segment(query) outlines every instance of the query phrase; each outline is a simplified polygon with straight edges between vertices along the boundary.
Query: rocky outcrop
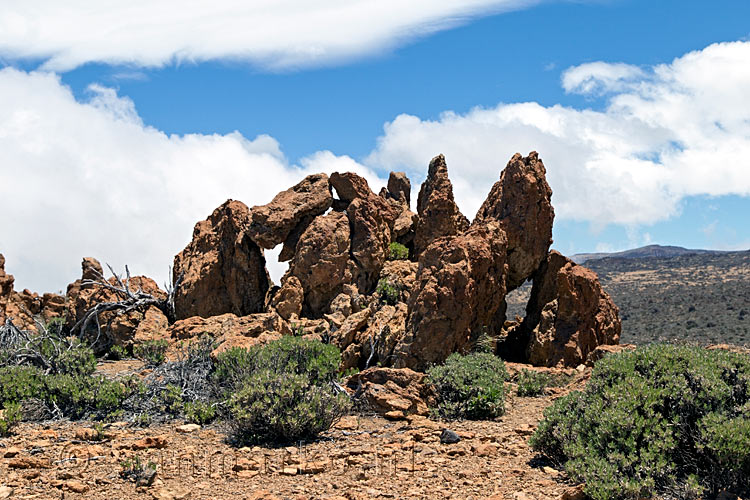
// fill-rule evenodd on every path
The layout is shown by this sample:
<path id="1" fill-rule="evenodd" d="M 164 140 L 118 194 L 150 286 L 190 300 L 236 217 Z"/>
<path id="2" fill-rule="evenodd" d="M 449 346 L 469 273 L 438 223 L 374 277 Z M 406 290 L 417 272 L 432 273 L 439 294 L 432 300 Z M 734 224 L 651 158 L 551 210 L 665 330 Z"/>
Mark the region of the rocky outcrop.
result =
<path id="1" fill-rule="evenodd" d="M 298 279 L 304 292 L 302 315 L 311 318 L 319 318 L 329 311 L 328 307 L 333 298 L 342 293 L 344 284 L 352 282 L 351 270 L 349 265 L 350 235 L 349 221 L 345 213 L 335 211 L 328 214 L 316 217 L 300 237 L 295 254 L 286 276 L 293 276 Z"/>
<path id="2" fill-rule="evenodd" d="M 552 242 L 552 231 L 554 212 L 551 202 L 552 191 L 546 180 L 546 170 L 536 151 L 525 157 L 515 154 L 502 172 L 499 181 L 494 184 L 487 198 L 479 210 L 473 223 L 480 224 L 494 220 L 504 232 L 508 241 L 508 268 L 507 287 L 509 292 L 524 283 L 539 267 L 544 260 Z"/>
<path id="3" fill-rule="evenodd" d="M 460 211 L 454 200 L 452 185 L 448 177 L 447 165 L 443 155 L 437 155 L 430 163 L 427 177 L 420 189 L 417 205 L 417 220 L 415 225 L 414 246 L 414 254 L 417 259 L 431 242 L 440 237 L 460 234 L 468 228 L 470 222 Z"/>
<path id="4" fill-rule="evenodd" d="M 259 313 L 241 317 L 228 313 L 208 318 L 193 317 L 177 321 L 167 330 L 171 338 L 177 340 L 195 340 L 204 335 L 208 335 L 216 340 L 217 346 L 211 355 L 214 356 L 233 347 L 241 347 L 246 348 L 257 344 L 266 343 L 292 333 L 289 326 L 281 317 L 274 313 Z"/>
<path id="5" fill-rule="evenodd" d="M 44 323 L 54 318 L 62 316 L 64 312 L 64 297 L 58 294 L 48 293 L 40 296 L 36 293 L 26 290 L 19 292 L 14 291 L 15 276 L 5 273 L 5 257 L 0 253 L 0 325 L 5 323 L 6 318 L 10 318 L 14 325 L 23 330 L 36 330 L 38 326 L 37 321 Z"/>
<path id="6" fill-rule="evenodd" d="M 429 411 L 428 404 L 433 396 L 429 386 L 425 380 L 425 375 L 406 368 L 400 369 L 374 367 L 363 371 L 349 378 L 346 385 L 355 398 L 360 398 L 367 402 L 370 408 L 379 414 L 392 418 L 404 418 L 409 414 L 427 415 Z"/>
<path id="7" fill-rule="evenodd" d="M 411 186 L 411 182 L 404 172 L 390 172 L 389 178 L 388 180 L 386 194 L 387 198 L 395 200 L 408 207 L 410 206 Z"/>
<path id="8" fill-rule="evenodd" d="M 242 316 L 263 311 L 266 293 L 269 287 L 269 277 L 265 267 L 265 261 L 262 251 L 247 233 L 251 220 L 250 213 L 246 205 L 238 201 L 228 200 L 214 211 L 207 219 L 196 224 L 191 243 L 174 258 L 174 276 L 182 276 L 182 282 L 175 294 L 175 309 L 177 320 L 195 316 L 208 317 L 228 313 Z"/>
<path id="9" fill-rule="evenodd" d="M 142 310 L 134 310 L 124 314 L 117 310 L 101 312 L 98 317 L 99 328 L 117 345 L 128 346 L 134 342 L 137 334 L 144 340 L 163 338 L 167 319 L 163 312 L 157 306 L 150 306 Z M 82 278 L 68 285 L 65 299 L 66 325 L 70 330 L 94 305 L 105 302 L 118 302 L 125 298 L 113 289 L 88 283 L 89 280 L 102 281 L 101 266 L 97 260 L 92 258 L 84 258 L 82 264 Z M 151 278 L 143 276 L 136 276 L 129 279 L 123 277 L 122 282 L 134 291 L 140 290 L 151 295 L 158 300 L 166 300 L 166 295 Z M 96 326 L 92 323 L 85 334 L 93 338 L 97 335 Z M 118 286 L 117 279 L 113 277 L 106 280 L 113 288 Z"/>
<path id="10" fill-rule="evenodd" d="M 331 206 L 332 202 L 331 190 L 327 174 L 320 173 L 308 176 L 296 185 L 291 188 L 276 195 L 271 202 L 265 205 L 253 207 L 251 211 L 251 221 L 248 229 L 248 233 L 252 240 L 260 246 L 267 249 L 271 249 L 284 242 L 285 251 L 282 260 L 288 260 L 292 258 L 297 241 L 302 232 L 316 216 L 324 214 Z"/>
<path id="11" fill-rule="evenodd" d="M 283 319 L 288 320 L 300 317 L 302 313 L 302 306 L 304 299 L 304 292 L 300 280 L 295 276 L 287 276 L 283 281 L 282 286 L 276 291 L 271 299 L 270 307 L 280 315 Z"/>
<path id="12" fill-rule="evenodd" d="M 6 314 L 7 304 L 13 292 L 14 279 L 13 275 L 6 274 L 5 269 L 5 257 L 0 253 L 0 322 L 4 322 L 6 318 Z"/>
<path id="13" fill-rule="evenodd" d="M 576 366 L 586 361 L 589 354 L 601 345 L 619 344 L 621 325 L 617 308 L 607 293 L 602 289 L 595 273 L 553 250 L 535 275 L 526 317 L 521 326 L 522 334 L 527 338 L 526 359 L 533 364 L 543 366 Z"/>
<path id="14" fill-rule="evenodd" d="M 421 370 L 433 363 L 439 363 L 452 353 L 466 349 L 472 338 L 492 329 L 504 301 L 505 291 L 506 240 L 502 231 L 494 222 L 484 225 L 476 225 L 461 235 L 436 239 L 420 256 L 418 271 L 408 304 L 409 312 L 405 338 L 396 346 L 394 354 L 394 366 Z"/>

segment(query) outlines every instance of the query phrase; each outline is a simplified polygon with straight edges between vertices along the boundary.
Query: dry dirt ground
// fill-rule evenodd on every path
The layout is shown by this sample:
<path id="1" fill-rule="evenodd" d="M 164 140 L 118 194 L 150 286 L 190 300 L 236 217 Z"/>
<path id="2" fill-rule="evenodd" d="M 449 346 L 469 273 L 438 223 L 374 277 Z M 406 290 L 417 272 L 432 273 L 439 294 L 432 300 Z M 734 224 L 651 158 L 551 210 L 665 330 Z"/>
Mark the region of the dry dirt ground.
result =
<path id="1" fill-rule="evenodd" d="M 567 371 L 569 386 L 548 388 L 545 396 L 537 398 L 517 398 L 510 383 L 506 414 L 495 421 L 441 423 L 419 416 L 406 421 L 390 421 L 374 416 L 347 416 L 315 442 L 284 448 L 255 447 L 238 449 L 226 443 L 223 428 L 186 426 L 179 422 L 143 429 L 116 423 L 105 427 L 103 441 L 92 440 L 96 433 L 90 423 L 53 422 L 46 424 L 21 423 L 12 436 L 0 440 L 0 498 L 34 499 L 152 499 L 366 499 L 389 498 L 439 499 L 557 499 L 576 490 L 567 477 L 536 456 L 526 443 L 542 416 L 543 410 L 558 397 L 584 384 L 589 372 Z M 133 463 L 137 456 L 144 465 L 152 461 L 157 471 L 151 485 L 140 486 L 120 476 L 127 460 Z M 446 426 L 463 437 L 457 444 L 440 444 L 440 432 Z M 510 372 L 519 368 L 509 363 Z"/>

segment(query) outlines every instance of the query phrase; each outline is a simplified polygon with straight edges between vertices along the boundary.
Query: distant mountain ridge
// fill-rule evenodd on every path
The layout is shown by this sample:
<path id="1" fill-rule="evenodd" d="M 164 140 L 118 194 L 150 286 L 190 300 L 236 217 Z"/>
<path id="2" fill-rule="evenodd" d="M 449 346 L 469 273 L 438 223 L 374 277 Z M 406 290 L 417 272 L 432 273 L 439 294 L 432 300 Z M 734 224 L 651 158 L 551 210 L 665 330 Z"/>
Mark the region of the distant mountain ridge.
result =
<path id="1" fill-rule="evenodd" d="M 625 258 L 629 259 L 636 258 L 650 258 L 654 257 L 663 258 L 668 258 L 686 255 L 699 254 L 716 254 L 727 253 L 727 251 L 700 249 L 688 249 L 683 247 L 666 245 L 658 245 L 654 244 L 638 248 L 617 252 L 608 253 L 604 252 L 594 253 L 581 253 L 572 255 L 570 259 L 580 264 L 588 261 L 606 258 Z"/>

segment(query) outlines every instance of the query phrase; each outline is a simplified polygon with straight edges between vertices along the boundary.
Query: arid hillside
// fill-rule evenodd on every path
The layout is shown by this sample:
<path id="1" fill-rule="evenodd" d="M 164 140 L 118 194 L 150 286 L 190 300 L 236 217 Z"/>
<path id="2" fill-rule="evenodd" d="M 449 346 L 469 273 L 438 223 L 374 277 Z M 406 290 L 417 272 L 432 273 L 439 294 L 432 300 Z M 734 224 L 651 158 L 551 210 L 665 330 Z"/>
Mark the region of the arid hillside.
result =
<path id="1" fill-rule="evenodd" d="M 657 257 L 635 258 L 611 257 L 586 261 L 585 265 L 596 272 L 604 289 L 609 293 L 619 308 L 623 327 L 621 342 L 639 344 L 663 340 L 684 340 L 706 343 L 750 344 L 750 251 L 686 255 L 664 258 Z M 508 317 L 523 316 L 525 303 L 531 288 L 528 283 L 509 296 Z"/>

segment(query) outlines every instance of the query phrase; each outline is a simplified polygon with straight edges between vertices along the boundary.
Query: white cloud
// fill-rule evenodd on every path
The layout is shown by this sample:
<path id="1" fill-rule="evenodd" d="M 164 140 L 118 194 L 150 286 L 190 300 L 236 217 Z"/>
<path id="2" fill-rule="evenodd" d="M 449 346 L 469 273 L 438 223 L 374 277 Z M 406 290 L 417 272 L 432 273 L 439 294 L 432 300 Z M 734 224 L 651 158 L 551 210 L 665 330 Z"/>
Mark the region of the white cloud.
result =
<path id="1" fill-rule="evenodd" d="M 6 270 L 16 275 L 18 286 L 41 290 L 59 289 L 80 275 L 80 258 L 92 255 L 122 270 L 127 263 L 132 272 L 152 276 L 163 282 L 174 255 L 190 241 L 193 225 L 230 197 L 251 205 L 266 203 L 278 192 L 293 185 L 308 173 L 341 169 L 362 173 L 376 190 L 385 183 L 370 170 L 347 158 L 323 151 L 301 161 L 301 166 L 287 164 L 276 140 L 266 135 L 250 141 L 239 134 L 169 136 L 142 123 L 131 100 L 117 96 L 113 89 L 91 86 L 92 98 L 80 104 L 54 74 L 0 69 L 0 186 L 4 186 L 0 202 L 0 251 L 7 257 Z M 278 279 L 285 265 L 281 265 L 269 258 L 270 273 Z"/>
<path id="2" fill-rule="evenodd" d="M 493 108 L 476 108 L 465 114 L 445 113 L 437 120 L 422 120 L 415 116 L 401 115 L 385 126 L 385 133 L 366 163 L 396 169 L 407 169 L 420 180 L 424 175 L 424 166 L 437 151 L 446 155 L 458 202 L 471 218 L 512 153 L 538 150 L 547 167 L 557 218 L 589 222 L 599 228 L 611 223 L 629 226 L 652 223 L 678 214 L 681 200 L 688 195 L 750 195 L 750 102 L 746 96 L 750 83 L 750 42 L 716 44 L 655 67 L 642 69 L 620 64 L 592 63 L 566 70 L 563 82 L 567 91 L 608 94 L 608 105 L 601 111 L 554 106 L 545 107 L 535 103 L 501 104 Z"/>
<path id="3" fill-rule="evenodd" d="M 318 0 L 314 2 L 298 0 L 216 0 L 209 2 L 197 0 L 98 0 L 95 5 L 88 0 L 25 0 L 0 4 L 0 55 L 11 59 L 30 58 L 46 60 L 46 69 L 66 70 L 91 62 L 156 67 L 174 62 L 211 60 L 228 58 L 248 61 L 273 69 L 322 64 L 368 55 L 425 35 L 460 24 L 472 17 L 524 7 L 539 0 L 413 0 L 405 2 L 400 0 Z"/>

